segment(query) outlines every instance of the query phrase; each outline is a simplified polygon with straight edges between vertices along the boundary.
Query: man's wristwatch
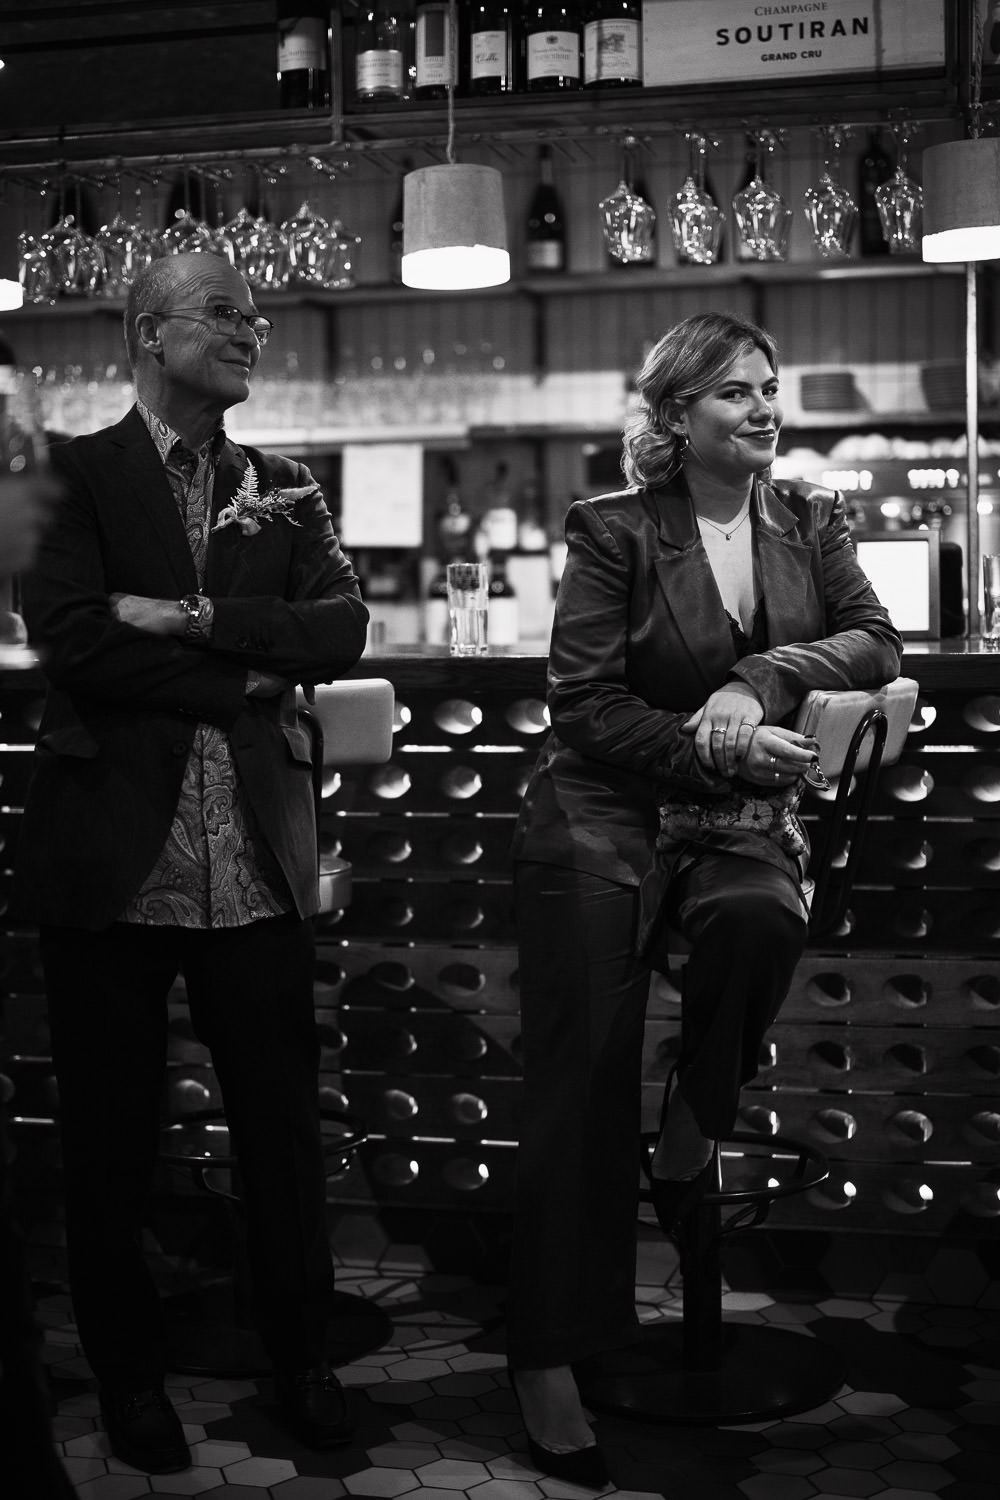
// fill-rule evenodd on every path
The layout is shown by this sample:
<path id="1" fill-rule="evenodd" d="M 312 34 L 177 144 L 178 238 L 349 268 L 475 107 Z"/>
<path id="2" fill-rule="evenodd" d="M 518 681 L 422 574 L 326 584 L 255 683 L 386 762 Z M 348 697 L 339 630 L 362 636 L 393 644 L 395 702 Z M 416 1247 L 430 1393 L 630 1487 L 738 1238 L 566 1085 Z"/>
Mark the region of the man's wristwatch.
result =
<path id="1" fill-rule="evenodd" d="M 184 639 L 195 644 L 205 642 L 210 638 L 214 612 L 213 602 L 205 596 L 196 593 L 183 596 L 178 602 L 188 617 Z"/>

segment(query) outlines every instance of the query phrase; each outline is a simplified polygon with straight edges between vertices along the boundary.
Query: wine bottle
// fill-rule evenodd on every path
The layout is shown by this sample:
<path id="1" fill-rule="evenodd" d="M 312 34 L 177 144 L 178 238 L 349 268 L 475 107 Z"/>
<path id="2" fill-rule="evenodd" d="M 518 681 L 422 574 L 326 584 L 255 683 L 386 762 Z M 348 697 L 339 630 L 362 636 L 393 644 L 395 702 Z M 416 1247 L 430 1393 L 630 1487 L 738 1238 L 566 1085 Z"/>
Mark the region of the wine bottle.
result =
<path id="1" fill-rule="evenodd" d="M 516 592 L 508 576 L 507 553 L 498 551 L 491 551 L 488 558 L 489 574 L 488 596 L 489 600 L 488 621 L 488 641 L 491 646 L 508 646 L 517 644 L 520 635 L 519 604 Z"/>
<path id="2" fill-rule="evenodd" d="M 447 99 L 449 84 L 455 89 L 458 83 L 456 39 L 452 35 L 450 8 L 448 0 L 416 0 L 415 82 L 414 93 L 419 100 Z"/>
<path id="3" fill-rule="evenodd" d="M 450 638 L 446 567 L 449 561 L 471 560 L 471 517 L 462 505 L 458 485 L 459 479 L 457 467 L 450 455 L 444 454 L 443 462 L 447 488 L 444 506 L 437 518 L 438 553 L 440 565 L 429 581 L 424 608 L 423 631 L 426 643 L 439 645 L 447 644 Z"/>
<path id="4" fill-rule="evenodd" d="M 878 131 L 872 130 L 866 147 L 858 162 L 857 195 L 860 250 L 863 256 L 880 256 L 889 254 L 889 247 L 883 232 L 875 196 L 876 188 L 893 176 L 894 164 L 880 143 Z"/>
<path id="5" fill-rule="evenodd" d="M 362 7 L 358 21 L 358 35 L 355 68 L 355 88 L 357 101 L 399 101 L 405 97 L 404 32 L 397 0 L 374 0 Z"/>
<path id="6" fill-rule="evenodd" d="M 513 505 L 508 479 L 509 467 L 505 460 L 497 462 L 494 479 L 489 488 L 488 507 L 483 513 L 480 528 L 474 540 L 476 555 L 487 562 L 489 573 L 489 602 L 488 637 L 490 645 L 514 645 L 519 637 L 518 602 L 516 592 L 508 574 L 508 557 L 517 545 L 517 512 Z"/>
<path id="7" fill-rule="evenodd" d="M 541 0 L 541 3 L 528 3 L 525 8 L 523 25 L 526 87 L 529 92 L 570 91 L 580 89 L 582 37 L 579 5 L 571 0 Z"/>
<path id="8" fill-rule="evenodd" d="M 330 103 L 329 4 L 321 0 L 277 0 L 277 68 L 280 108 L 301 110 L 329 108 Z"/>
<path id="9" fill-rule="evenodd" d="M 539 149 L 539 180 L 529 201 L 526 228 L 526 267 L 531 272 L 560 272 L 566 269 L 566 221 L 560 197 L 554 185 L 550 146 L 543 144 Z"/>
<path id="10" fill-rule="evenodd" d="M 642 85 L 642 13 L 641 0 L 589 0 L 584 27 L 584 86 L 593 90 Z"/>
<path id="11" fill-rule="evenodd" d="M 479 97 L 511 93 L 514 88 L 514 31 L 513 6 L 505 0 L 473 0 L 467 25 L 467 91 L 472 96 Z"/>

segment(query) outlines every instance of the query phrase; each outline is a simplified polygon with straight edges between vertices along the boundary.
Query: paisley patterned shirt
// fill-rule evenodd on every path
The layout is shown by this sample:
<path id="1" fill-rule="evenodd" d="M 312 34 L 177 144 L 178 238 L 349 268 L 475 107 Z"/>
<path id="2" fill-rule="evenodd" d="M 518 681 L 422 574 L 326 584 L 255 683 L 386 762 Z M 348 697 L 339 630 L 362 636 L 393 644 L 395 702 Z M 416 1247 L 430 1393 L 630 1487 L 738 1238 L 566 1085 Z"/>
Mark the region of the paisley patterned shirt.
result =
<path id="1" fill-rule="evenodd" d="M 205 929 L 240 926 L 293 909 L 292 902 L 279 866 L 255 824 L 251 808 L 242 790 L 227 735 L 215 725 L 198 724 L 184 773 L 178 805 L 167 840 L 143 886 L 127 905 L 119 920 L 135 923 Z M 225 435 L 221 424 L 214 438 L 192 454 L 176 433 L 138 401 L 137 409 L 152 437 L 185 526 L 200 591 L 204 583 L 216 457 Z"/>

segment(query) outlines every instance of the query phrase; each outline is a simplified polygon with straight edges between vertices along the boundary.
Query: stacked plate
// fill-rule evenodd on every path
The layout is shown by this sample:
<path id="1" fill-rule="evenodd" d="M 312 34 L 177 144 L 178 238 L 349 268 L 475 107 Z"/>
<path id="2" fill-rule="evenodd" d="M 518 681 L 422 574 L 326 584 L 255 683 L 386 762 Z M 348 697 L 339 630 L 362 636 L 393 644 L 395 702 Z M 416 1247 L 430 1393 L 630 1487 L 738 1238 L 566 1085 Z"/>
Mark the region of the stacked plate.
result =
<path id="1" fill-rule="evenodd" d="M 920 376 L 921 388 L 928 408 L 932 410 L 962 410 L 965 405 L 965 367 L 962 361 L 944 361 L 938 363 L 926 364 L 921 367 Z"/>
<path id="2" fill-rule="evenodd" d="M 803 411 L 824 412 L 855 410 L 861 405 L 859 393 L 855 384 L 853 371 L 848 370 L 830 369 L 802 374 L 800 378 L 800 400 Z"/>

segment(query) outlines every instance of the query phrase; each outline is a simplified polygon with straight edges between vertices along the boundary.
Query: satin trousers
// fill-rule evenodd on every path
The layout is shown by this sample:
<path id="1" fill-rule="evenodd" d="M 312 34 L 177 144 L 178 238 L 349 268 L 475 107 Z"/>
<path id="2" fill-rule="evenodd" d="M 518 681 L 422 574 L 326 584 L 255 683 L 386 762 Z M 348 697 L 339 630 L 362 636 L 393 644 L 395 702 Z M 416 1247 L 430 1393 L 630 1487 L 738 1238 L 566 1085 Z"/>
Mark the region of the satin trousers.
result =
<path id="1" fill-rule="evenodd" d="M 523 1061 L 523 1082 L 515 1193 L 515 1218 L 507 1312 L 507 1353 L 512 1369 L 559 1366 L 632 1341 L 638 1330 L 634 1302 L 640 1151 L 640 1102 L 643 1035 L 651 966 L 635 955 L 639 889 L 566 868 L 521 862 L 515 871 Z M 704 1135 L 721 1138 L 734 1126 L 741 1087 L 756 1075 L 760 1045 L 785 996 L 807 937 L 807 919 L 796 883 L 774 865 L 727 853 L 705 853 L 671 883 L 665 917 L 692 945 L 683 990 L 682 1042 L 677 1079 Z"/>
<path id="2" fill-rule="evenodd" d="M 166 1066 L 167 995 L 178 973 L 183 973 L 193 1029 L 212 1057 L 240 1167 L 255 1318 L 267 1353 L 276 1365 L 309 1366 L 322 1359 L 335 1282 L 326 1225 L 325 1177 L 318 1109 L 319 1050 L 313 1002 L 314 934 L 310 923 L 288 914 L 243 927 L 202 931 L 120 923 L 99 932 L 45 926 L 40 935 L 54 1061 L 59 1090 L 70 1287 L 81 1344 L 98 1380 L 143 1388 L 164 1378 L 164 1329 L 160 1301 L 141 1243 L 153 1175 L 160 1149 Z"/>

